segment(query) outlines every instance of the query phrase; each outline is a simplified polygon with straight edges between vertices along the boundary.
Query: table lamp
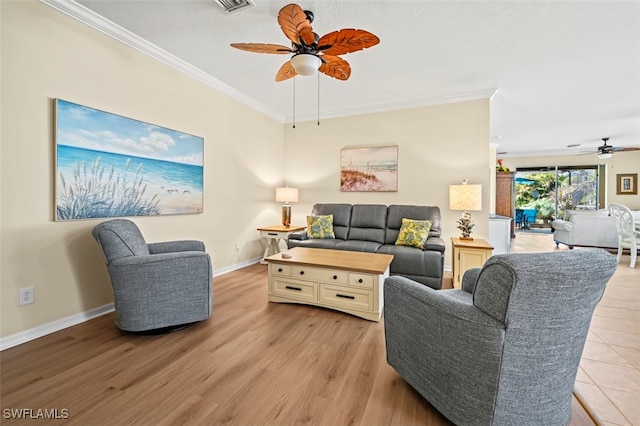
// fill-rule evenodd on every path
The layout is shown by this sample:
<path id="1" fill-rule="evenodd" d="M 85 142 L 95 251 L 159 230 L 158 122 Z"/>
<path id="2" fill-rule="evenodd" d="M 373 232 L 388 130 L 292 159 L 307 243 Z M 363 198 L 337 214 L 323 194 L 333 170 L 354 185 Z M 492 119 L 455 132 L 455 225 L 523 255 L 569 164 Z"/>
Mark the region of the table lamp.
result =
<path id="1" fill-rule="evenodd" d="M 470 211 L 478 211 L 482 210 L 482 185 L 478 184 L 469 184 L 466 178 L 460 185 L 450 185 L 449 190 L 449 208 L 452 210 L 463 211 L 462 217 L 457 220 L 458 227 L 462 232 L 460 239 L 467 240 L 474 240 L 470 236 L 474 225 Z"/>
<path id="2" fill-rule="evenodd" d="M 276 202 L 283 202 L 282 211 L 282 226 L 289 227 L 291 223 L 291 207 L 289 203 L 298 202 L 298 188 L 282 187 L 276 187 Z"/>

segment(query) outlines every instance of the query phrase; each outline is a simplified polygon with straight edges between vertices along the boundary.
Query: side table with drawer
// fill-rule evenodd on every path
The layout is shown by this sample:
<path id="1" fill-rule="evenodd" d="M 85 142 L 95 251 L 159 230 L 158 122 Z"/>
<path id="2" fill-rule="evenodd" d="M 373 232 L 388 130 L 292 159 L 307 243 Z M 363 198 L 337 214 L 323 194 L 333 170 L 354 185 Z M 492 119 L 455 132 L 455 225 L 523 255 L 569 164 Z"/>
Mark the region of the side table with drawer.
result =
<path id="1" fill-rule="evenodd" d="M 279 241 L 282 240 L 287 240 L 292 233 L 306 229 L 306 226 L 298 226 L 292 225 L 287 227 L 282 225 L 273 225 L 256 229 L 260 232 L 260 237 L 265 240 L 265 250 L 263 255 L 263 259 L 259 262 L 263 264 L 269 263 L 264 259 L 269 256 L 280 252 Z"/>
<path id="2" fill-rule="evenodd" d="M 482 267 L 488 258 L 492 256 L 493 248 L 486 240 L 476 238 L 469 240 L 458 238 L 452 238 L 453 253 L 452 254 L 453 284 L 453 288 L 460 288 L 464 273 L 469 269 L 477 267 Z"/>

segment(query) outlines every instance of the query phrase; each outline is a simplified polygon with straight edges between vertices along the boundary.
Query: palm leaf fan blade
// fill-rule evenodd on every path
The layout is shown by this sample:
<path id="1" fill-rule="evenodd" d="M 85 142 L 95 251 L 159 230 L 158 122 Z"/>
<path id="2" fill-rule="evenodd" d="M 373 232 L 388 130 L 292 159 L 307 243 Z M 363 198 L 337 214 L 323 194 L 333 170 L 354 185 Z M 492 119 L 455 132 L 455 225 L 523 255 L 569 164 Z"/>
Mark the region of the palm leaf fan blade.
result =
<path id="1" fill-rule="evenodd" d="M 323 62 L 318 71 L 324 74 L 339 80 L 348 80 L 350 76 L 351 72 L 351 67 L 347 61 L 337 56 L 327 55 L 321 55 L 322 62 Z"/>
<path id="2" fill-rule="evenodd" d="M 319 50 L 328 55 L 337 55 L 350 53 L 374 46 L 380 42 L 379 38 L 373 34 L 365 30 L 357 29 L 343 29 L 324 35 L 318 42 Z"/>
<path id="3" fill-rule="evenodd" d="M 296 72 L 292 65 L 290 61 L 286 61 L 288 62 L 284 63 L 278 72 L 276 76 L 275 81 L 278 82 L 286 80 L 291 78 L 295 76 Z"/>
<path id="4" fill-rule="evenodd" d="M 281 9 L 278 15 L 278 22 L 284 34 L 288 38 L 294 43 L 298 45 L 303 44 L 302 41 L 308 45 L 312 44 L 315 40 L 310 23 L 307 19 L 306 14 L 300 6 L 296 4 L 289 4 Z"/>
<path id="5" fill-rule="evenodd" d="M 263 43 L 232 43 L 231 46 L 240 50 L 242 50 L 256 53 L 279 54 L 287 54 L 293 51 L 288 47 L 280 45 Z"/>

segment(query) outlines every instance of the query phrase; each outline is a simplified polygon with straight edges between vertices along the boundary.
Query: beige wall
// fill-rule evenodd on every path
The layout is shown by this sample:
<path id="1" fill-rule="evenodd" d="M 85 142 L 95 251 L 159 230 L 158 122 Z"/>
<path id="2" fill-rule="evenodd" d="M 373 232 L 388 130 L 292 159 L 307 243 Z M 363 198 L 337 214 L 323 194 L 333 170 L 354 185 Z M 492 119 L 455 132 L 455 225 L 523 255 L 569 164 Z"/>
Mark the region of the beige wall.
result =
<path id="1" fill-rule="evenodd" d="M 488 235 L 488 216 L 490 205 L 490 178 L 495 160 L 489 161 L 489 99 L 479 100 L 397 111 L 364 115 L 338 119 L 322 120 L 318 127 L 315 122 L 297 123 L 295 129 L 288 125 L 285 132 L 286 157 L 285 166 L 285 180 L 288 185 L 300 187 L 300 203 L 293 206 L 293 219 L 295 223 L 304 224 L 313 204 L 319 202 L 434 205 L 441 207 L 443 236 L 446 244 L 445 265 L 451 265 L 451 237 L 461 235 L 455 224 L 462 212 L 448 210 L 448 188 L 450 184 L 458 184 L 464 179 L 483 185 L 483 211 L 473 212 L 475 220 L 474 236 L 487 239 Z M 339 164 L 341 147 L 398 145 L 398 168 L 399 180 L 397 192 L 339 192 Z"/>
<path id="2" fill-rule="evenodd" d="M 640 193 L 637 195 L 616 195 L 616 174 L 624 174 L 637 173 L 640 179 L 640 151 L 617 152 L 609 159 L 599 160 L 596 154 L 580 155 L 570 155 L 543 157 L 517 157 L 504 159 L 504 164 L 513 170 L 519 167 L 556 166 L 566 166 L 587 165 L 606 164 L 606 204 L 613 202 L 623 204 L 634 210 L 640 210 Z"/>
<path id="3" fill-rule="evenodd" d="M 204 214 L 134 218 L 149 241 L 190 238 L 203 240 L 212 256 L 215 270 L 220 270 L 260 256 L 261 249 L 256 230 L 257 226 L 279 221 L 279 207 L 273 203 L 273 187 L 281 183 L 283 170 L 284 128 L 282 124 L 161 63 L 100 33 L 36 1 L 0 1 L 2 35 L 1 56 L 1 190 L 0 336 L 4 337 L 112 302 L 112 294 L 107 272 L 97 245 L 89 232 L 100 220 L 53 222 L 53 198 L 54 156 L 52 98 L 59 98 L 200 136 L 205 138 L 204 181 Z M 36 303 L 18 307 L 18 288 L 35 286 Z M 242 249 L 235 252 L 236 242 Z"/>

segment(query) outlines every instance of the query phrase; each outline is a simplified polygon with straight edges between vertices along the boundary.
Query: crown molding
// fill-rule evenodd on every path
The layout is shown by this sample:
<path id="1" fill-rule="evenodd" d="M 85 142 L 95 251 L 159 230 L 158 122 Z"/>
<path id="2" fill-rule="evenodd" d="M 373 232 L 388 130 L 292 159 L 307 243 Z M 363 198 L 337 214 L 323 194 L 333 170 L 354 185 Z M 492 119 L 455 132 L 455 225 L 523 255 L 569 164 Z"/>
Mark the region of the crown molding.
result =
<path id="1" fill-rule="evenodd" d="M 40 0 L 40 2 L 55 9 L 100 32 L 163 63 L 194 78 L 199 81 L 265 114 L 279 122 L 284 122 L 285 117 L 279 113 L 212 76 L 156 46 L 78 3 L 72 0 Z"/>
<path id="2" fill-rule="evenodd" d="M 199 69 L 96 13 L 73 0 L 38 0 L 42 3 L 100 32 L 177 70 L 184 73 L 209 86 L 259 111 L 281 123 L 293 123 L 293 115 L 283 115 Z M 430 106 L 488 98 L 491 99 L 496 92 L 497 88 L 491 88 L 474 91 L 397 102 L 373 105 L 368 105 L 345 109 L 320 112 L 320 119 L 327 119 Z M 296 115 L 296 122 L 316 120 L 319 115 L 312 113 Z"/>
<path id="3" fill-rule="evenodd" d="M 401 110 L 453 103 L 483 99 L 487 99 L 491 100 L 497 90 L 496 88 L 490 88 L 473 91 L 439 96 L 427 98 L 416 99 L 398 102 L 364 106 L 331 111 L 325 111 L 320 113 L 320 119 L 326 119 L 367 114 Z M 314 112 L 307 114 L 296 114 L 296 123 L 307 121 L 315 121 L 319 117 Z M 293 116 L 286 116 L 286 123 L 293 123 Z"/>

